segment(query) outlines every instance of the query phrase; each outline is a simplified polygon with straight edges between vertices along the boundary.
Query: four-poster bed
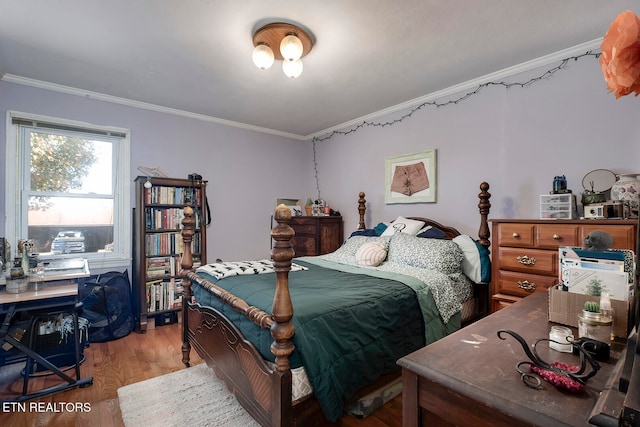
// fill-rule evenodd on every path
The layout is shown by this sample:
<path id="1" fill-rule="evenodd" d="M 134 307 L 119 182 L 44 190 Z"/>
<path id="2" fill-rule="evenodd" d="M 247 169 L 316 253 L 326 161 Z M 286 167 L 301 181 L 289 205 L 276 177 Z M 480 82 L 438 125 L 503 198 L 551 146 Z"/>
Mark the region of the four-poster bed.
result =
<path id="1" fill-rule="evenodd" d="M 350 238 L 336 253 L 318 257 L 296 258 L 290 242 L 294 234 L 288 223 L 291 214 L 288 208 L 277 209 L 275 215 L 278 225 L 270 232 L 275 242 L 271 253 L 273 274 L 247 274 L 244 263 L 241 271 L 217 270 L 218 264 L 192 271 L 191 241 L 195 232 L 195 223 L 192 210 L 186 207 L 182 231 L 185 250 L 182 261 L 184 293 L 183 316 L 183 362 L 189 367 L 189 354 L 192 346 L 226 384 L 249 413 L 263 426 L 319 424 L 340 415 L 344 402 L 341 395 L 358 396 L 361 392 L 383 384 L 399 374 L 395 361 L 415 348 L 419 348 L 486 314 L 488 309 L 489 283 L 474 283 L 453 269 L 456 247 L 449 239 L 461 235 L 456 229 L 425 218 L 408 218 L 447 235 L 442 239 L 420 239 L 419 246 L 435 253 L 442 253 L 445 260 L 436 262 L 436 271 L 428 273 L 413 265 L 400 265 L 402 273 L 417 271 L 419 277 L 434 275 L 436 281 L 454 289 L 470 289 L 463 305 L 472 308 L 459 311 L 460 305 L 449 313 L 443 307 L 459 301 L 434 285 L 414 284 L 418 280 L 393 273 L 398 267 L 397 261 L 407 254 L 406 248 L 396 249 L 399 240 L 416 241 L 412 236 L 395 234 L 389 238 L 356 236 Z M 390 269 L 353 266 L 341 258 L 351 259 L 358 243 L 369 239 L 386 242 Z M 489 185 L 483 182 L 480 186 L 479 202 L 480 222 L 477 244 L 485 248 L 489 247 L 489 230 L 487 219 L 490 207 Z M 359 230 L 365 230 L 366 200 L 361 192 L 358 200 Z M 297 391 L 292 384 L 308 379 L 313 390 Z M 253 272 L 263 266 L 250 265 Z M 460 284 L 451 278 L 460 278 Z"/>

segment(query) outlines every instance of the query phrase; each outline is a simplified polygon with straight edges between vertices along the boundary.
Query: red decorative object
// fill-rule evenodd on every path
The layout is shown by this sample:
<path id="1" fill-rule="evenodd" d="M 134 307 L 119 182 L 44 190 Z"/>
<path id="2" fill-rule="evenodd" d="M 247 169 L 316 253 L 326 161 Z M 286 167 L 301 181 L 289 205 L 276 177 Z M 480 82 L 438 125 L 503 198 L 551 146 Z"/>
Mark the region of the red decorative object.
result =
<path id="1" fill-rule="evenodd" d="M 584 388 L 583 384 L 561 373 L 548 370 L 531 364 L 530 370 L 537 374 L 546 381 L 558 387 L 574 392 L 582 392 Z M 575 373 L 579 371 L 581 367 L 559 362 L 552 362 L 551 365 L 566 371 Z"/>
<path id="2" fill-rule="evenodd" d="M 625 11 L 616 17 L 605 35 L 601 46 L 602 54 L 599 58 L 603 74 L 608 86 L 608 90 L 614 92 L 616 99 L 634 92 L 637 97 L 640 93 L 640 20 L 632 11 Z"/>

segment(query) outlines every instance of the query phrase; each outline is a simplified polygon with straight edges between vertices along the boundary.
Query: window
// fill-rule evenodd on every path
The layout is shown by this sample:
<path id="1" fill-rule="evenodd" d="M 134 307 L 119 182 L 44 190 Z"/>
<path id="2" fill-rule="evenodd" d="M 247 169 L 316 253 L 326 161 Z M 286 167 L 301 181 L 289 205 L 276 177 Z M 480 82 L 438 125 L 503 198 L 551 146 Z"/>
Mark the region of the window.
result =
<path id="1" fill-rule="evenodd" d="M 7 128 L 7 181 L 6 196 L 7 216 L 6 233 L 15 231 L 13 236 L 8 236 L 16 249 L 18 241 L 26 239 L 33 241 L 37 253 L 43 258 L 80 257 L 88 259 L 92 268 L 111 267 L 129 265 L 131 234 L 130 218 L 129 139 L 127 130 L 97 126 L 46 117 L 37 117 L 10 111 Z M 15 206 L 15 212 L 11 212 L 11 206 Z"/>

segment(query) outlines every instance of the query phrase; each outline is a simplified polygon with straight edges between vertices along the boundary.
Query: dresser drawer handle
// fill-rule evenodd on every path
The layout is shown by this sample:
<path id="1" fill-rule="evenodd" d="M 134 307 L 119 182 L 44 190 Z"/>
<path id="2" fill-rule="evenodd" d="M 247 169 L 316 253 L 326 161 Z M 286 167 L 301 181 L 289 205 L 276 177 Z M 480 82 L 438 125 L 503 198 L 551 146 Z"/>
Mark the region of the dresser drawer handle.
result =
<path id="1" fill-rule="evenodd" d="M 514 238 L 518 238 L 520 237 L 519 233 L 515 232 L 513 232 L 512 237 Z"/>
<path id="2" fill-rule="evenodd" d="M 520 263 L 524 265 L 533 265 L 536 263 L 536 259 L 535 258 L 525 255 L 523 256 L 518 256 L 517 259 L 518 263 Z"/>
<path id="3" fill-rule="evenodd" d="M 536 286 L 536 284 L 531 282 L 529 282 L 526 280 L 522 281 L 518 281 L 517 283 L 519 288 L 523 289 L 528 291 L 535 290 Z"/>
<path id="4" fill-rule="evenodd" d="M 554 234 L 553 237 L 554 240 L 561 240 L 561 236 L 557 234 Z"/>

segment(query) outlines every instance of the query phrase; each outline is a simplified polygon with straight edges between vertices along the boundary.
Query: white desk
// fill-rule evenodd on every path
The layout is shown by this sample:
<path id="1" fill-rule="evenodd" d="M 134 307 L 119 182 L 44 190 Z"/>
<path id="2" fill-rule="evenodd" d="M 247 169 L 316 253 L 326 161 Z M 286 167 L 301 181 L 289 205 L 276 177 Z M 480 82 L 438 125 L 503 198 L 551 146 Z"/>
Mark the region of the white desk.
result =
<path id="1" fill-rule="evenodd" d="M 27 393 L 28 371 L 25 375 L 22 395 L 14 400 L 19 401 L 27 400 L 79 387 L 86 387 L 93 383 L 93 377 L 81 379 L 80 374 L 80 349 L 78 321 L 78 312 L 82 305 L 77 301 L 78 287 L 77 278 L 89 277 L 89 271 L 85 259 L 84 267 L 73 271 L 63 270 L 57 270 L 47 273 L 41 278 L 31 277 L 28 291 L 16 293 L 9 293 L 4 290 L 0 292 L 0 315 L 5 315 L 0 328 L 0 341 L 9 343 L 26 356 L 28 367 L 32 360 L 44 366 L 61 378 L 64 382 L 56 386 L 32 393 Z M 75 378 L 70 377 L 60 368 L 35 351 L 14 338 L 8 331 L 15 315 L 22 312 L 30 313 L 32 321 L 42 312 L 73 313 L 75 353 Z M 35 281 L 39 284 L 36 290 Z"/>

